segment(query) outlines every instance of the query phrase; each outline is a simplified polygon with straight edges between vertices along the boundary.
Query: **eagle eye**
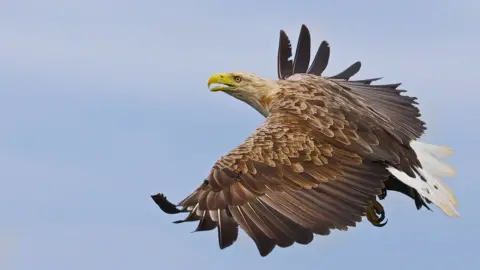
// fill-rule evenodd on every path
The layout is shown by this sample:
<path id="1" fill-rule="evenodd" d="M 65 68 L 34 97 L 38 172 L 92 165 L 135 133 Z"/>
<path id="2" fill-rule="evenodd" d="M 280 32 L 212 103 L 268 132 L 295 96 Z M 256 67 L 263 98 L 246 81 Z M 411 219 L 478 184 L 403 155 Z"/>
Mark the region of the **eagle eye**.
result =
<path id="1" fill-rule="evenodd" d="M 234 76 L 234 78 L 235 82 L 240 83 L 242 80 L 243 79 L 239 76 Z"/>

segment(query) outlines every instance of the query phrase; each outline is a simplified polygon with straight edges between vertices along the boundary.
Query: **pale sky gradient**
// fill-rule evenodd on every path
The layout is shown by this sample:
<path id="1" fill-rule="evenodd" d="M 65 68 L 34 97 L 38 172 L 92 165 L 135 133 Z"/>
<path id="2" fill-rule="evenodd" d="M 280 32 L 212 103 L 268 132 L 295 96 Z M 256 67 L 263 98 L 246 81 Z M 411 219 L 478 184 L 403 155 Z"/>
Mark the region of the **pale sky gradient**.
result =
<path id="1" fill-rule="evenodd" d="M 475 0 L 451 1 L 428 0 L 424 1 L 303 1 L 301 5 L 291 1 L 218 0 L 190 1 L 7 0 L 2 2 L 0 12 L 0 235 L 0 269 L 26 270 L 221 269 L 358 269 L 480 269 L 478 261 L 480 184 L 475 170 L 478 166 L 480 85 L 478 81 L 480 37 L 480 3 Z M 302 22 L 310 28 L 315 48 L 325 39 L 329 41 L 332 51 L 326 75 L 333 75 L 359 59 L 364 64 L 357 78 L 384 76 L 383 82 L 402 82 L 411 95 L 417 96 L 429 130 L 423 141 L 454 147 L 456 154 L 450 161 L 459 171 L 458 177 L 448 181 L 460 202 L 461 220 L 449 219 L 438 209 L 417 211 L 410 199 L 391 193 L 384 202 L 389 220 L 387 227 L 377 229 L 366 222 L 347 232 L 336 232 L 327 237 L 317 237 L 311 245 L 276 250 L 266 258 L 260 258 L 253 242 L 243 232 L 235 245 L 219 251 L 215 231 L 191 234 L 194 224 L 172 225 L 177 218 L 163 214 L 149 196 L 162 191 L 176 203 L 200 184 L 216 159 L 243 141 L 262 120 L 262 116 L 245 104 L 226 95 L 208 92 L 206 81 L 212 73 L 237 70 L 248 70 L 270 78 L 276 78 L 276 54 L 279 30 L 283 28 L 295 43 Z"/>

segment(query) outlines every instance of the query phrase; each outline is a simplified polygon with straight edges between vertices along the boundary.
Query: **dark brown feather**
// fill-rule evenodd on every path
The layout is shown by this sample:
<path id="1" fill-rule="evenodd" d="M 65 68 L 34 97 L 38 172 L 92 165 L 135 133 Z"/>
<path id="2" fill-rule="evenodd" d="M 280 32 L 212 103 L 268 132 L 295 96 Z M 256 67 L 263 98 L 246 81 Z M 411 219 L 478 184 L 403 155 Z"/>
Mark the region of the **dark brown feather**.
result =
<path id="1" fill-rule="evenodd" d="M 310 53 L 311 41 L 310 34 L 308 28 L 304 25 L 302 25 L 299 35 L 298 41 L 297 43 L 297 47 L 293 63 L 293 74 L 306 73 L 309 66 L 310 58 Z"/>
<path id="2" fill-rule="evenodd" d="M 273 250 L 275 246 L 275 240 L 270 238 L 260 229 L 258 227 L 244 212 L 242 208 L 238 206 L 230 206 L 229 209 L 232 214 L 233 218 L 238 222 L 240 226 L 250 237 L 255 243 L 258 249 L 261 256 L 265 256 L 269 254 Z"/>
<path id="3" fill-rule="evenodd" d="M 311 65 L 307 71 L 307 73 L 312 74 L 319 76 L 321 76 L 324 71 L 328 65 L 330 53 L 330 48 L 328 42 L 324 41 L 323 40 L 319 47 L 313 61 Z M 310 48 L 307 49 L 310 50 Z"/>
<path id="4" fill-rule="evenodd" d="M 285 79 L 291 75 L 293 74 L 293 64 L 291 59 L 290 58 L 292 55 L 291 47 L 291 43 L 288 37 L 285 32 L 281 29 L 279 39 L 279 43 L 277 59 L 277 66 L 278 78 L 281 79 Z"/>
<path id="5" fill-rule="evenodd" d="M 227 211 L 218 209 L 217 211 L 218 219 L 218 237 L 220 250 L 226 248 L 230 246 L 237 240 L 238 236 L 238 223 L 230 216 L 228 216 Z"/>
<path id="6" fill-rule="evenodd" d="M 358 73 L 361 67 L 361 62 L 357 61 L 349 67 L 343 71 L 336 75 L 329 77 L 331 79 L 340 79 L 349 80 L 349 78 L 353 76 L 357 73 Z"/>

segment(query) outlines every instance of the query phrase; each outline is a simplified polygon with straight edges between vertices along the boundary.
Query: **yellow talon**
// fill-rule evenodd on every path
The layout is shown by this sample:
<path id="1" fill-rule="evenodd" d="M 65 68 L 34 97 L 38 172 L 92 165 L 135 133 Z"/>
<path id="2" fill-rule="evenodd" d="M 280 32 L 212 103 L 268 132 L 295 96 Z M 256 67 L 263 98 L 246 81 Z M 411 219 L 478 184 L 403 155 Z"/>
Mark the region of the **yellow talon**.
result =
<path id="1" fill-rule="evenodd" d="M 387 219 L 384 223 L 382 223 L 385 219 L 385 212 L 383 207 L 379 202 L 375 201 L 374 201 L 372 206 L 368 207 L 366 211 L 366 216 L 368 220 L 369 220 L 371 224 L 377 227 L 382 227 L 386 225 L 388 221 Z"/>

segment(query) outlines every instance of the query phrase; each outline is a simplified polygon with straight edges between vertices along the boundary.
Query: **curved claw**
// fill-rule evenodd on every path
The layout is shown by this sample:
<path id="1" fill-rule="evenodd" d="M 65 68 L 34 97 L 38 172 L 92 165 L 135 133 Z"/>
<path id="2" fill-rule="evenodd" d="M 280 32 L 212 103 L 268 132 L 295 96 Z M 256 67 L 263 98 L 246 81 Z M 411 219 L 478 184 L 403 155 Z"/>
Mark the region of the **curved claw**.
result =
<path id="1" fill-rule="evenodd" d="M 386 221 L 385 219 L 386 217 L 385 212 L 383 207 L 379 202 L 375 201 L 374 201 L 372 206 L 368 207 L 366 213 L 367 218 L 370 222 L 373 225 L 377 227 L 381 227 L 385 226 L 388 222 L 388 218 Z"/>

